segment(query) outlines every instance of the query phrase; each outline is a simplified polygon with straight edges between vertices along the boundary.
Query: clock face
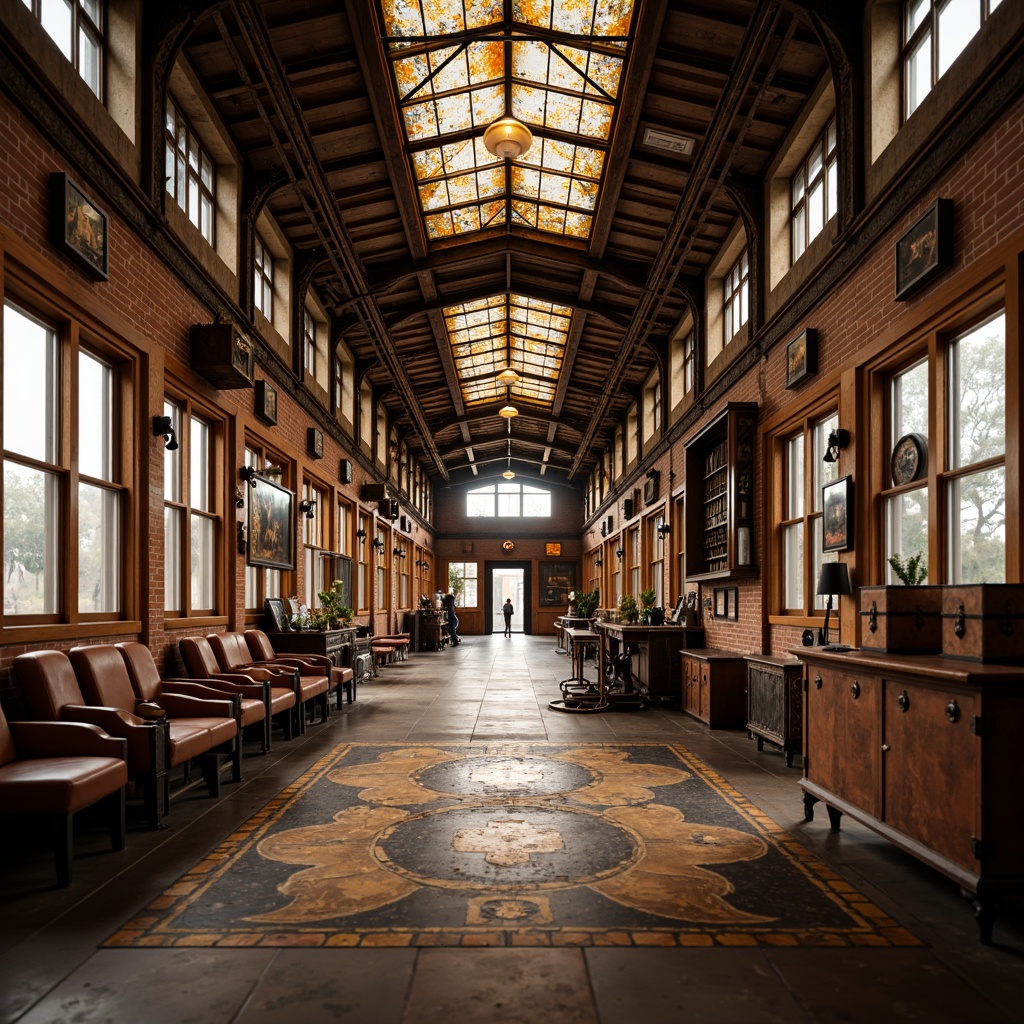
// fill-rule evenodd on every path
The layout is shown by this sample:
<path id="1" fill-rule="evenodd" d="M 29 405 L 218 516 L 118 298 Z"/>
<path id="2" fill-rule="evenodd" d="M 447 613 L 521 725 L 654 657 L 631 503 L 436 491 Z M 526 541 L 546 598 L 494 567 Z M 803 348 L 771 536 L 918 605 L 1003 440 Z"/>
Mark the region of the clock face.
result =
<path id="1" fill-rule="evenodd" d="M 513 540 L 505 540 L 502 545 L 503 550 L 507 552 L 513 551 L 515 546 Z"/>
<path id="2" fill-rule="evenodd" d="M 927 440 L 923 435 L 912 433 L 903 436 L 896 443 L 892 453 L 891 462 L 892 480 L 898 486 L 921 478 L 927 473 Z"/>

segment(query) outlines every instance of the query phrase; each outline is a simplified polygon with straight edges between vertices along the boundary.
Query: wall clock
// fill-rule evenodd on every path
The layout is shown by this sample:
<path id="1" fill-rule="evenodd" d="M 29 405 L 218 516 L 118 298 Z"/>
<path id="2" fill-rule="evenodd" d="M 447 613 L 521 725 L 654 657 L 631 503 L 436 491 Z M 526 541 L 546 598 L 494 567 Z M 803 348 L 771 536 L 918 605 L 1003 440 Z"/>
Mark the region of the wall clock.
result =
<path id="1" fill-rule="evenodd" d="M 920 479 L 927 474 L 927 440 L 922 434 L 908 433 L 899 439 L 894 446 L 891 458 L 891 471 L 893 483 L 898 486 Z"/>
<path id="2" fill-rule="evenodd" d="M 510 552 L 514 550 L 515 546 L 514 542 L 511 540 L 505 540 L 502 544 L 503 551 Z"/>

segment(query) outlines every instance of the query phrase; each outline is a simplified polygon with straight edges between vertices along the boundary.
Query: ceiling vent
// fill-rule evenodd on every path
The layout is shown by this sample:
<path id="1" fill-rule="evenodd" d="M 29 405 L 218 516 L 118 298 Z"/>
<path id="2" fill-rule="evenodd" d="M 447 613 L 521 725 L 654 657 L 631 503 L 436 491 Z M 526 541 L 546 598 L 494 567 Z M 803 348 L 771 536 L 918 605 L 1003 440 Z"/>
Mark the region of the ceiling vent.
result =
<path id="1" fill-rule="evenodd" d="M 653 148 L 665 150 L 681 156 L 688 156 L 692 155 L 695 143 L 695 139 L 685 136 L 672 134 L 647 127 L 644 132 L 643 145 Z"/>

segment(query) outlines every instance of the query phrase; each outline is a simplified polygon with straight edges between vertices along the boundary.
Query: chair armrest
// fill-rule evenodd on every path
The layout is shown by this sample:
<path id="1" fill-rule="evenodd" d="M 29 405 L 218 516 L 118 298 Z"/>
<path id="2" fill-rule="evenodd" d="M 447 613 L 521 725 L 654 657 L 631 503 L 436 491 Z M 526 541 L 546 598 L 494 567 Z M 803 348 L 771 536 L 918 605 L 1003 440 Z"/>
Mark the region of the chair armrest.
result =
<path id="1" fill-rule="evenodd" d="M 233 695 L 235 699 L 225 699 L 227 695 L 221 695 L 219 699 L 204 699 L 199 697 L 163 691 L 159 698 L 159 702 L 171 718 L 198 717 L 235 717 L 235 707 L 239 696 Z"/>
<path id="2" fill-rule="evenodd" d="M 269 693 L 270 681 L 256 681 L 250 676 L 239 673 L 220 673 L 206 679 L 200 680 L 201 684 L 230 693 L 238 693 L 244 696 L 265 701 Z"/>
<path id="3" fill-rule="evenodd" d="M 211 700 L 224 700 L 226 695 L 236 695 L 240 696 L 238 684 L 227 684 L 232 687 L 207 685 L 207 681 L 171 679 L 161 681 L 161 688 L 162 694 L 179 694 Z"/>
<path id="4" fill-rule="evenodd" d="M 275 659 L 277 664 L 298 668 L 301 675 L 322 675 L 326 669 L 334 666 L 328 657 L 311 655 L 308 659 L 299 656 L 283 655 Z"/>
<path id="5" fill-rule="evenodd" d="M 104 731 L 115 736 L 126 736 L 133 728 L 146 728 L 145 720 L 134 714 L 119 708 L 99 706 L 73 705 L 64 705 L 60 712 L 62 721 L 88 723 L 99 727 Z"/>
<path id="6" fill-rule="evenodd" d="M 127 760 L 127 740 L 106 734 L 98 725 L 74 722 L 13 722 L 9 724 L 20 759 L 26 759 L 70 756 L 100 756 Z"/>

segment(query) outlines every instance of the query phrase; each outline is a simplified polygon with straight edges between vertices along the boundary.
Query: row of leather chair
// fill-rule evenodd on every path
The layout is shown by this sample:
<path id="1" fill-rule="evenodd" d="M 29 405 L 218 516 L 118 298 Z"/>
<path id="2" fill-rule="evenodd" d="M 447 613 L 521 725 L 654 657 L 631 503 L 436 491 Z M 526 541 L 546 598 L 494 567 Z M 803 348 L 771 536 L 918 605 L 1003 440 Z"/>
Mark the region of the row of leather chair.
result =
<path id="1" fill-rule="evenodd" d="M 178 646 L 190 679 L 162 679 L 149 649 L 140 643 L 100 644 L 73 648 L 68 654 L 53 650 L 33 651 L 14 659 L 13 672 L 33 721 L 8 723 L 0 708 L 0 816 L 45 816 L 54 822 L 54 853 L 59 885 L 71 883 L 72 815 L 96 802 L 107 802 L 113 848 L 125 848 L 125 788 L 130 783 L 141 793 L 148 825 L 157 829 L 170 808 L 172 768 L 181 770 L 173 796 L 205 781 L 210 796 L 219 796 L 221 770 L 230 766 L 233 781 L 241 780 L 242 733 L 248 726 L 259 730 L 261 751 L 270 751 L 272 721 L 278 718 L 287 739 L 305 730 L 306 709 L 319 708 L 321 722 L 329 717 L 329 694 L 335 690 L 340 710 L 342 692 L 354 700 L 354 680 L 351 668 L 337 668 L 322 656 L 277 654 L 264 633 L 255 631 L 183 639 Z M 193 764 L 201 765 L 201 779 L 193 774 Z"/>

